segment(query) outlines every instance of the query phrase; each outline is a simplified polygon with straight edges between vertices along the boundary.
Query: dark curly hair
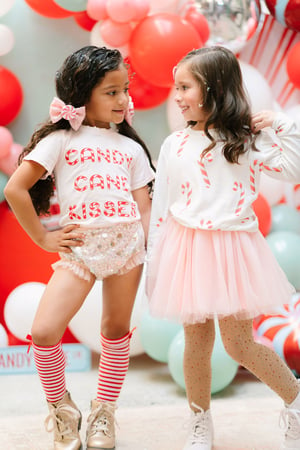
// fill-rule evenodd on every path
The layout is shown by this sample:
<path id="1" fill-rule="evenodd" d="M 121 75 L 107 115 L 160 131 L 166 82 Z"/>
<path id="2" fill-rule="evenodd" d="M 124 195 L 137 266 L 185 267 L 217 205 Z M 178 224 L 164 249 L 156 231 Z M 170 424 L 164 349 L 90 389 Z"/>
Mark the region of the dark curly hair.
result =
<path id="1" fill-rule="evenodd" d="M 56 73 L 55 82 L 57 95 L 64 103 L 77 107 L 83 106 L 89 102 L 94 88 L 104 77 L 107 72 L 117 70 L 121 64 L 125 65 L 121 53 L 116 49 L 109 49 L 105 47 L 85 46 L 72 54 L 65 59 L 62 66 Z M 40 180 L 29 190 L 35 209 L 39 215 L 49 213 L 50 203 L 50 199 L 54 192 L 55 184 L 55 180 L 51 175 L 46 178 Z M 54 131 L 63 129 L 67 130 L 71 128 L 69 122 L 63 118 L 56 123 L 52 123 L 49 118 L 46 122 L 42 123 L 39 127 L 33 134 L 28 144 L 23 150 L 19 157 L 19 165 L 24 157 L 34 149 L 37 143 Z M 122 123 L 116 125 L 119 133 L 128 137 L 139 143 L 143 148 L 149 160 L 152 169 L 155 170 L 152 162 L 150 153 L 145 143 L 138 135 L 132 126 L 131 127 L 125 119 Z M 152 182 L 148 184 L 150 191 L 152 188 Z"/>
<path id="2" fill-rule="evenodd" d="M 216 141 L 209 132 L 209 127 L 212 126 L 218 131 L 218 139 L 224 143 L 223 150 L 224 157 L 231 163 L 238 163 L 239 155 L 245 153 L 249 147 L 245 146 L 245 141 L 249 143 L 255 151 L 255 137 L 251 130 L 251 111 L 250 104 L 243 86 L 242 73 L 236 56 L 229 50 L 220 46 L 214 46 L 212 47 L 197 49 L 190 52 L 179 62 L 178 66 L 184 63 L 189 65 L 188 68 L 201 87 L 203 109 L 208 115 L 206 122 L 204 131 L 207 136 L 212 142 L 202 153 L 202 157 L 216 145 Z M 194 126 L 197 123 L 189 120 L 188 125 Z"/>

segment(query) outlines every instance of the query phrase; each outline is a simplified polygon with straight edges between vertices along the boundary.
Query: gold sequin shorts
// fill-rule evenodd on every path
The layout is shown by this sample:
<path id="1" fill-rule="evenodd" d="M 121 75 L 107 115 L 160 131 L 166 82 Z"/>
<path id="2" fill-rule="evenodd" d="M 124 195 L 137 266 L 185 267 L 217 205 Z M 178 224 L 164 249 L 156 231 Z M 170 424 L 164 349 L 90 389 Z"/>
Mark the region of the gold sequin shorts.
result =
<path id="1" fill-rule="evenodd" d="M 53 270 L 59 267 L 70 269 L 81 278 L 89 281 L 91 278 L 91 274 L 94 274 L 97 280 L 100 280 L 114 274 L 123 274 L 129 271 L 137 265 L 143 264 L 145 257 L 145 240 L 143 228 L 140 221 L 118 224 L 109 227 L 95 228 L 88 228 L 82 231 L 84 236 L 84 245 L 76 247 L 71 247 L 72 253 L 60 253 L 60 260 L 52 265 Z"/>

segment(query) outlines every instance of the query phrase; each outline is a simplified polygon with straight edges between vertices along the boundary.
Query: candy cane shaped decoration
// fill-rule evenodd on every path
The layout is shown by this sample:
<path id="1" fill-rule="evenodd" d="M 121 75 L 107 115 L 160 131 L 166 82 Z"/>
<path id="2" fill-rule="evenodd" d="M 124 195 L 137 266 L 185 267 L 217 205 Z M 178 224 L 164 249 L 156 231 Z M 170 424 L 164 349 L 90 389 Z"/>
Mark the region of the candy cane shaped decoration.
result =
<path id="1" fill-rule="evenodd" d="M 200 167 L 200 171 L 204 182 L 206 187 L 209 188 L 210 188 L 211 184 L 210 181 L 205 165 L 207 162 L 209 163 L 213 161 L 213 157 L 211 153 L 212 152 L 208 152 L 203 158 L 202 155 L 198 161 L 197 159 L 197 163 L 198 163 Z"/>
<path id="2" fill-rule="evenodd" d="M 191 202 L 192 194 L 192 189 L 189 182 L 187 180 L 187 182 L 181 185 L 182 190 L 182 194 L 187 196 L 187 199 L 186 206 L 189 206 Z"/>
<path id="3" fill-rule="evenodd" d="M 241 211 L 243 204 L 245 200 L 245 191 L 242 183 L 234 182 L 233 190 L 237 192 L 239 192 L 239 199 L 235 212 L 236 215 L 239 215 Z"/>
<path id="4" fill-rule="evenodd" d="M 188 139 L 189 135 L 187 133 L 183 138 L 183 139 L 180 144 L 179 148 L 177 152 L 177 156 L 180 157 L 184 149 L 184 147 Z"/>

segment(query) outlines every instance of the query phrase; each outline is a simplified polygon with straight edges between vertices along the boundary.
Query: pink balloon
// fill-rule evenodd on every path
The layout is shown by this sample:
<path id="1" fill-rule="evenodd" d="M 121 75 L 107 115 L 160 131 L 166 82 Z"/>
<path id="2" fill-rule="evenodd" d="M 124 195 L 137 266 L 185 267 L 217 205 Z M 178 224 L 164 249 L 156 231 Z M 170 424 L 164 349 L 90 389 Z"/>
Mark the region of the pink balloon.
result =
<path id="1" fill-rule="evenodd" d="M 106 0 L 88 0 L 87 3 L 87 9 L 86 11 L 89 17 L 97 21 L 106 19 L 108 16 L 106 6 Z"/>
<path id="2" fill-rule="evenodd" d="M 5 174 L 9 176 L 13 175 L 12 174 L 16 169 L 18 165 L 18 158 L 20 154 L 24 147 L 17 143 L 13 143 L 10 149 L 10 151 L 8 155 L 4 158 L 0 159 L 0 170 Z"/>
<path id="3" fill-rule="evenodd" d="M 119 23 L 115 22 L 110 19 L 105 19 L 107 20 L 103 21 L 100 27 L 100 32 L 103 39 L 107 44 L 115 47 L 119 47 L 127 44 L 130 39 L 133 29 L 131 25 L 127 23 Z"/>
<path id="4" fill-rule="evenodd" d="M 110 19 L 116 22 L 121 23 L 126 23 L 134 19 L 136 12 L 136 6 L 134 0 L 107 0 L 106 9 Z"/>
<path id="5" fill-rule="evenodd" d="M 150 10 L 150 1 L 148 0 L 135 0 L 136 10 L 136 14 L 134 18 L 135 21 L 138 21 L 144 19 L 148 14 Z"/>
<path id="6" fill-rule="evenodd" d="M 12 146 L 13 142 L 13 138 L 11 132 L 5 127 L 1 126 L 0 129 L 0 159 L 2 159 L 6 157 L 9 154 L 11 146 Z"/>

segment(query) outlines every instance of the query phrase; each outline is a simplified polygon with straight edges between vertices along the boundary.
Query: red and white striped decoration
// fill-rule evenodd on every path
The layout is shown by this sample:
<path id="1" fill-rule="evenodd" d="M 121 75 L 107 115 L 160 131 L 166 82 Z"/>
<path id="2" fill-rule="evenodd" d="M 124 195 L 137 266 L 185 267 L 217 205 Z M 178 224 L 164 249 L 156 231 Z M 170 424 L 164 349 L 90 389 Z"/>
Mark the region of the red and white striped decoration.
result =
<path id="1" fill-rule="evenodd" d="M 280 24 L 273 16 L 266 14 L 263 18 L 261 27 L 259 32 L 250 39 L 246 45 L 241 51 L 239 55 L 240 59 L 256 68 L 264 77 L 270 86 L 276 100 L 282 108 L 288 108 L 298 103 L 300 97 L 299 92 L 289 80 L 286 69 L 286 59 L 289 51 L 300 39 L 300 34 Z"/>

